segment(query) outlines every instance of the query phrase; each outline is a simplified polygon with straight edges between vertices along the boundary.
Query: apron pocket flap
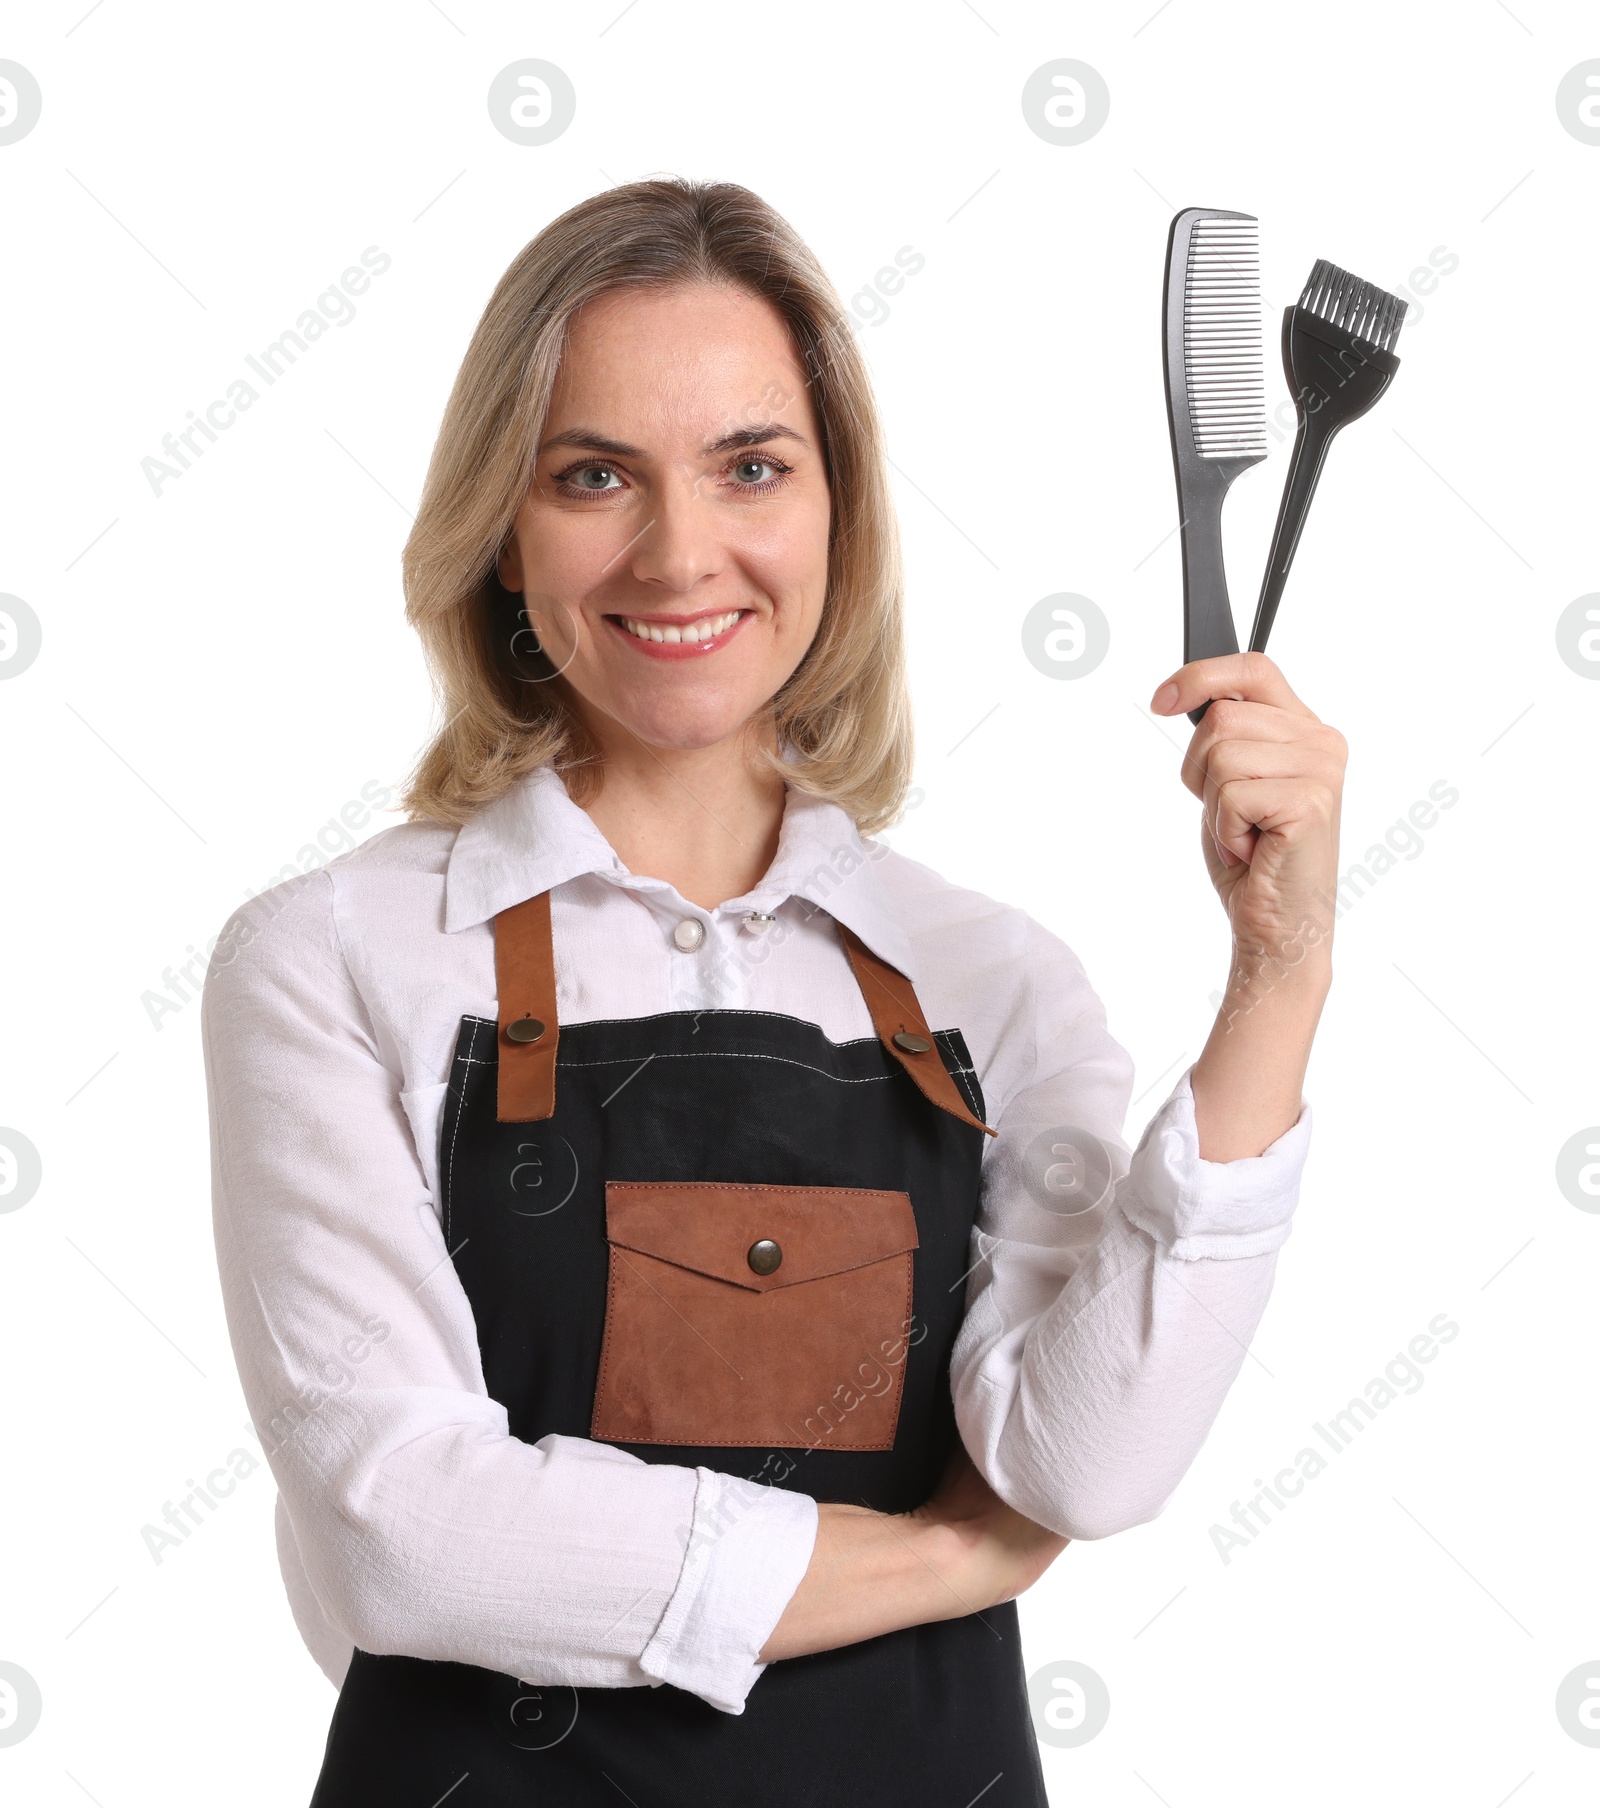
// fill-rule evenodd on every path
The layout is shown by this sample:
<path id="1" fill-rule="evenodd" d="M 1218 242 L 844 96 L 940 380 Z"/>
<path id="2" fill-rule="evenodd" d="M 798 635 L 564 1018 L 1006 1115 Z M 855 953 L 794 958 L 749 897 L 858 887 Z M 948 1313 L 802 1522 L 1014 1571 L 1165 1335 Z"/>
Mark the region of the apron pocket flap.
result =
<path id="1" fill-rule="evenodd" d="M 606 1189 L 607 1237 L 612 1243 L 744 1288 L 764 1292 L 849 1271 L 917 1248 L 916 1219 L 907 1193 L 863 1189 L 745 1184 L 609 1182 Z"/>

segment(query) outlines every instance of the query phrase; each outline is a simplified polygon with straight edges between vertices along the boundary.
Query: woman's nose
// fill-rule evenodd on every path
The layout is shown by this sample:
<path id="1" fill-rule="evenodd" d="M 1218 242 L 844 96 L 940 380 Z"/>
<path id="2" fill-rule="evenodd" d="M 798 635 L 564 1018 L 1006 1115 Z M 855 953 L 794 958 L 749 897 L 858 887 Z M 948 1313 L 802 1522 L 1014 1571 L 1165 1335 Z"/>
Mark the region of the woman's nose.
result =
<path id="1" fill-rule="evenodd" d="M 712 494 L 714 479 L 696 471 L 674 472 L 652 497 L 648 520 L 622 556 L 636 579 L 676 592 L 688 592 L 703 579 L 720 571 L 726 562 L 726 549 L 722 541 Z"/>

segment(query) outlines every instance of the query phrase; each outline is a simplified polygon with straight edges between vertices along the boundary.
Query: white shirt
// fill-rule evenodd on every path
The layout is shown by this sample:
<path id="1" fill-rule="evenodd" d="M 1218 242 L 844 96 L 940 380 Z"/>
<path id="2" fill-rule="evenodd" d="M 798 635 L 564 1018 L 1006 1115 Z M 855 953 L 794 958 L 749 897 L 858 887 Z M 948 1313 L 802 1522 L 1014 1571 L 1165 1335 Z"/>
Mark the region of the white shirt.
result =
<path id="1" fill-rule="evenodd" d="M 470 1663 L 541 1685 L 677 1685 L 734 1714 L 763 1670 L 757 1656 L 808 1566 L 818 1515 L 809 1496 L 709 1470 L 647 1463 L 618 1447 L 560 1434 L 522 1443 L 485 1389 L 472 1312 L 441 1235 L 436 1178 L 438 1128 L 460 1017 L 496 1015 L 492 920 L 499 910 L 549 888 L 561 1023 L 721 1006 L 787 1013 L 842 1041 L 875 1033 L 832 919 L 913 980 L 931 1027 L 963 1031 L 998 1139 L 987 1139 L 964 1319 L 950 1363 L 957 1422 L 973 1461 L 1007 1503 L 1066 1537 L 1098 1538 L 1154 1517 L 1192 1462 L 1240 1365 L 1269 1293 L 1277 1249 L 1288 1235 L 1310 1128 L 1308 1112 L 1261 1156 L 1218 1165 L 1200 1159 L 1187 1073 L 1130 1155 L 1120 1135 L 1133 1073 L 1073 952 L 1021 911 L 960 888 L 858 832 L 843 810 L 789 790 L 776 860 L 752 892 L 707 911 L 663 881 L 631 874 L 552 771 L 540 769 L 462 828 L 404 824 L 244 905 L 220 935 L 204 987 L 203 1028 L 212 1124 L 215 1232 L 227 1317 L 245 1396 L 277 1482 L 279 1556 L 297 1626 L 330 1680 L 341 1682 L 353 1649 Z M 689 918 L 705 928 L 699 948 L 681 950 L 672 931 Z M 747 926 L 753 912 L 776 918 L 764 935 Z"/>

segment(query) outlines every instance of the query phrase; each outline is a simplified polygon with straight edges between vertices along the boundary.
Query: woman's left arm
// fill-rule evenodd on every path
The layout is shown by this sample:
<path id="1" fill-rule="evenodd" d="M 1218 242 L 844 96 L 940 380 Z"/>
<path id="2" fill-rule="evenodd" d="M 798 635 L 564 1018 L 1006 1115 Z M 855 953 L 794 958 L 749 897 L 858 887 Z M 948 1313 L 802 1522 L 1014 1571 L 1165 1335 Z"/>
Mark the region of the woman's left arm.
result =
<path id="1" fill-rule="evenodd" d="M 1228 985 L 1214 1028 L 1191 1076 L 1201 1155 L 1217 1163 L 1259 1154 L 1297 1119 L 1310 1048 L 1330 982 L 1340 803 L 1346 755 L 1344 738 L 1309 711 L 1265 653 L 1247 653 L 1191 662 L 1158 687 L 1151 708 L 1170 716 L 1211 700 L 1184 758 L 1183 781 L 1202 802 L 1202 841 L 1208 869 L 1229 917 L 1234 948 Z"/>
<path id="2" fill-rule="evenodd" d="M 1197 1454 L 1243 1364 L 1270 1294 L 1279 1247 L 1289 1235 L 1310 1129 L 1309 1109 L 1261 1153 L 1222 1163 L 1201 1157 L 1190 1069 L 1182 1074 L 1131 1154 L 1120 1133 L 1132 1088 L 1132 1063 L 1108 1032 L 1098 999 L 1071 950 L 1034 923 L 1022 957 L 1039 1044 L 1034 1073 L 990 1116 L 1000 1135 L 984 1152 L 981 1210 L 973 1232 L 965 1312 L 950 1362 L 957 1425 L 974 1464 L 1002 1500 L 1032 1521 L 1068 1538 L 1097 1540 L 1157 1516 Z"/>
<path id="3" fill-rule="evenodd" d="M 1265 655 L 1246 655 L 1189 664 L 1158 691 L 1152 707 L 1170 716 L 1213 698 L 1185 757 L 1184 780 L 1201 800 L 1206 861 L 1231 921 L 1234 948 L 1228 988 L 1204 1051 L 1151 1122 L 1131 1158 L 1120 1133 L 1131 1087 L 1131 1063 L 1106 1030 L 1103 1013 L 1075 956 L 1034 924 L 1024 957 L 1038 1026 L 1034 1073 L 997 1116 L 1001 1139 L 986 1152 L 983 1210 L 975 1232 L 967 1311 L 950 1364 L 957 1417 L 969 1454 L 999 1496 L 1024 1515 L 1068 1537 L 1098 1538 L 1154 1518 L 1192 1463 L 1242 1365 L 1271 1290 L 1278 1248 L 1288 1236 L 1311 1127 L 1300 1093 L 1312 1038 L 1327 990 L 1344 740 L 1306 710 Z"/>

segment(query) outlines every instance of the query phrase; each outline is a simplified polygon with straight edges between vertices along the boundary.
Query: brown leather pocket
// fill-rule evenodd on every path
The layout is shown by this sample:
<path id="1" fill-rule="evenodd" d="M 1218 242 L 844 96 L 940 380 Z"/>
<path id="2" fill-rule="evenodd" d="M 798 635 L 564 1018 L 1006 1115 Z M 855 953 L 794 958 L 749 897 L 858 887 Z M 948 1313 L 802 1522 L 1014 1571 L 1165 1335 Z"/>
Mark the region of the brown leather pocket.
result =
<path id="1" fill-rule="evenodd" d="M 609 1287 L 591 1434 L 618 1443 L 887 1449 L 893 1446 L 912 1325 L 913 1256 L 919 1240 L 909 1195 L 900 1192 L 759 1185 L 612 1182 L 606 1189 Z"/>

